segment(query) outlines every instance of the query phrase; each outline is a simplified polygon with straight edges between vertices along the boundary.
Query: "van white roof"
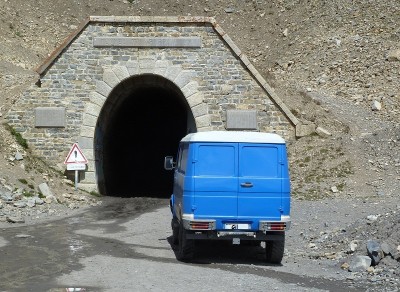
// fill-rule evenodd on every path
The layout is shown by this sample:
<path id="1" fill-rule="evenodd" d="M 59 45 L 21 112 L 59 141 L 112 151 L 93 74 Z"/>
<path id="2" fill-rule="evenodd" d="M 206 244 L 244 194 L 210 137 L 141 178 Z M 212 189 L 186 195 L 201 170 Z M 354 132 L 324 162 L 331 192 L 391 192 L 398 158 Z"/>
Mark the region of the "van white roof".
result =
<path id="1" fill-rule="evenodd" d="M 271 133 L 254 132 L 236 131 L 206 131 L 202 132 L 192 133 L 185 136 L 181 141 L 186 142 L 234 142 L 257 143 L 263 143 L 284 144 L 285 140 L 277 134 Z"/>

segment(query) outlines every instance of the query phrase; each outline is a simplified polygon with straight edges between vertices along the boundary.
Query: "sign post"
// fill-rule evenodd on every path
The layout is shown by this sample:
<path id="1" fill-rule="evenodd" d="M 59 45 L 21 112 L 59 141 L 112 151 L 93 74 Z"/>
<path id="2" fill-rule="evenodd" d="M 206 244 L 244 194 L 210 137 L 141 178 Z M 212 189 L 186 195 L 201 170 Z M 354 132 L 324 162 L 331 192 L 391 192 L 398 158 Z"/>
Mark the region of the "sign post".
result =
<path id="1" fill-rule="evenodd" d="M 66 158 L 64 162 L 67 166 L 67 170 L 74 170 L 75 172 L 75 190 L 77 190 L 78 180 L 78 171 L 80 170 L 84 170 L 86 169 L 86 165 L 88 161 L 84 155 L 78 144 L 79 143 L 74 143 Z"/>

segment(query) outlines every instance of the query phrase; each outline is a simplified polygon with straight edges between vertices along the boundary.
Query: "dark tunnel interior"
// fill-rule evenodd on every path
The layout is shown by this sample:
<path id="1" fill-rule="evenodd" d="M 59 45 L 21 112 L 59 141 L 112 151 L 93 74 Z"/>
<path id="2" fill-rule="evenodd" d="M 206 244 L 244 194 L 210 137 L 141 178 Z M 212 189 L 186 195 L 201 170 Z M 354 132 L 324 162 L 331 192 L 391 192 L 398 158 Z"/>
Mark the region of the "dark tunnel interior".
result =
<path id="1" fill-rule="evenodd" d="M 103 188 L 106 196 L 131 197 L 149 197 L 166 198 L 171 195 L 173 183 L 173 171 L 164 170 L 164 157 L 168 155 L 176 155 L 180 139 L 188 133 L 188 115 L 193 116 L 181 92 L 170 86 L 155 86 L 153 81 L 148 84 L 139 79 L 138 84 L 122 95 L 118 95 L 118 101 L 104 123 L 106 123 L 103 142 L 103 166 L 104 184 Z"/>

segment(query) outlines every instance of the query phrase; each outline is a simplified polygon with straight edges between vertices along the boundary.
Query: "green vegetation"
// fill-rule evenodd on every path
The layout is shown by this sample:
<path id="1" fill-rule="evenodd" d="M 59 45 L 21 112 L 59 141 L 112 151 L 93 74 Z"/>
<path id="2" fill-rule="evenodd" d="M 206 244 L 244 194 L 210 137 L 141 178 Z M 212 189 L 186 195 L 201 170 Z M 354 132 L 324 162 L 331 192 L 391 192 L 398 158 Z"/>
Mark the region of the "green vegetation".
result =
<path id="1" fill-rule="evenodd" d="M 312 149 L 312 147 L 308 146 L 306 151 L 298 155 L 291 163 L 296 164 L 299 168 L 301 172 L 297 174 L 298 178 L 292 185 L 292 196 L 300 200 L 320 200 L 332 196 L 331 186 L 336 186 L 340 193 L 344 192 L 346 188 L 346 180 L 349 176 L 354 173 L 353 167 L 349 160 L 344 159 L 345 155 L 343 148 L 339 146 L 327 145 L 325 147 L 317 149 Z"/>
<path id="2" fill-rule="evenodd" d="M 28 181 L 25 179 L 18 179 L 19 183 L 20 181 L 21 183 L 26 185 L 27 183 L 28 185 Z"/>
<path id="3" fill-rule="evenodd" d="M 21 178 L 17 180 L 23 184 L 27 185 L 29 188 L 33 190 L 34 188 L 35 190 L 35 186 L 31 183 L 27 183 L 29 182 L 25 179 Z"/>
<path id="4" fill-rule="evenodd" d="M 18 132 L 8 124 L 5 124 L 6 129 L 13 135 L 19 145 L 23 147 L 24 149 L 28 149 L 28 144 L 26 140 L 26 139 L 23 138 L 19 132 Z"/>
<path id="5" fill-rule="evenodd" d="M 90 195 L 97 197 L 100 197 L 101 196 L 98 192 L 94 191 L 92 191 L 91 190 Z"/>
<path id="6" fill-rule="evenodd" d="M 35 193 L 30 191 L 23 190 L 22 195 L 26 197 L 34 197 L 35 195 Z"/>

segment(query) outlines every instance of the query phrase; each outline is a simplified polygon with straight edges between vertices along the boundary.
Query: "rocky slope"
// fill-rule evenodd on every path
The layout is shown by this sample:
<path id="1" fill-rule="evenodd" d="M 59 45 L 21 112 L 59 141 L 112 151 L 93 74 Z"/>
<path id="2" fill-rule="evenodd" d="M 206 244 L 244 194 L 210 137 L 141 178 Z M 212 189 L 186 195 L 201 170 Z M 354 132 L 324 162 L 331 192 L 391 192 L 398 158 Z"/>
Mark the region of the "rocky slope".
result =
<path id="1" fill-rule="evenodd" d="M 328 208 L 317 220 L 320 224 L 308 232 L 303 244 L 317 257 L 331 254 L 349 270 L 347 256 L 366 255 L 367 240 L 375 240 L 390 245 L 380 265 L 358 273 L 379 282 L 399 267 L 400 237 L 398 231 L 400 222 L 398 200 L 400 193 L 400 92 L 400 6 L 397 0 L 374 1 L 370 0 L 351 1 L 343 0 L 324 1 L 314 0 L 280 1 L 255 0 L 233 1 L 134 0 L 52 1 L 52 5 L 42 0 L 0 0 L 0 128 L 0 183 L 2 196 L 0 202 L 0 219 L 4 221 L 12 215 L 30 222 L 34 218 L 40 218 L 63 214 L 91 204 L 97 204 L 99 200 L 88 194 L 78 191 L 58 173 L 46 167 L 45 163 L 29 157 L 29 151 L 20 146 L 4 125 L 6 113 L 22 92 L 38 78 L 34 70 L 88 15 L 201 15 L 214 17 L 240 48 L 245 52 L 256 67 L 300 120 L 315 123 L 318 128 L 317 134 L 290 142 L 289 149 L 294 203 L 311 201 L 316 202 L 345 202 L 347 208 L 334 208 L 339 230 L 331 230 L 321 224 L 333 220 Z M 35 202 L 35 207 L 20 208 L 7 201 L 7 196 L 26 197 L 26 193 L 37 194 L 43 181 L 47 184 L 54 195 L 63 204 Z M 305 234 L 304 230 L 295 234 Z"/>

